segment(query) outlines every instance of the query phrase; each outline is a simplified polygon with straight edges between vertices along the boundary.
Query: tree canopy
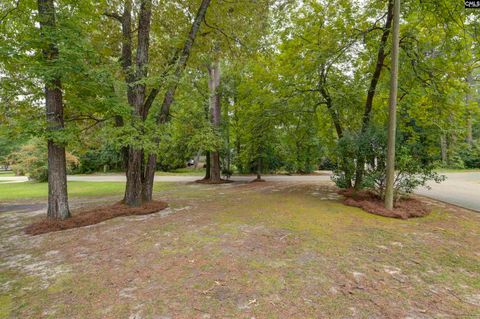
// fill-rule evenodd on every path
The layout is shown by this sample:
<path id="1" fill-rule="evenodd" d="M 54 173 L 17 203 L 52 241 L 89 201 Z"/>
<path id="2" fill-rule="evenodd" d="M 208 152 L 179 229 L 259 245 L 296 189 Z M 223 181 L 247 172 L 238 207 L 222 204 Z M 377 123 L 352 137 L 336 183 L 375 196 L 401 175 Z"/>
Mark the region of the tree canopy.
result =
<path id="1" fill-rule="evenodd" d="M 35 136 L 63 146 L 80 160 L 79 170 L 89 171 L 100 170 L 106 165 L 119 169 L 128 167 L 132 160 L 132 150 L 140 151 L 137 165 L 143 179 L 150 164 L 156 169 L 171 169 L 184 166 L 186 161 L 204 152 L 219 152 L 223 169 L 228 171 L 309 173 L 318 169 L 335 169 L 348 187 L 363 183 L 363 168 L 381 156 L 372 153 L 376 138 L 372 132 L 386 130 L 390 78 L 392 1 L 257 0 L 238 1 L 216 0 L 111 0 L 91 1 L 53 0 L 57 25 L 44 26 L 40 37 L 41 15 L 35 0 L 1 2 L 0 11 L 0 160 L 7 166 L 7 155 L 19 149 Z M 398 116 L 398 141 L 416 160 L 427 165 L 456 167 L 475 166 L 480 164 L 479 51 L 479 35 L 478 12 L 465 10 L 460 1 L 439 1 L 403 0 L 400 29 Z M 49 130 L 45 107 L 44 85 L 55 79 L 62 81 L 64 129 Z M 221 108 L 221 122 L 216 126 L 211 122 L 209 107 L 208 69 L 214 62 L 219 64 L 221 77 L 218 90 Z M 59 55 L 46 57 L 45 52 L 54 44 Z"/>

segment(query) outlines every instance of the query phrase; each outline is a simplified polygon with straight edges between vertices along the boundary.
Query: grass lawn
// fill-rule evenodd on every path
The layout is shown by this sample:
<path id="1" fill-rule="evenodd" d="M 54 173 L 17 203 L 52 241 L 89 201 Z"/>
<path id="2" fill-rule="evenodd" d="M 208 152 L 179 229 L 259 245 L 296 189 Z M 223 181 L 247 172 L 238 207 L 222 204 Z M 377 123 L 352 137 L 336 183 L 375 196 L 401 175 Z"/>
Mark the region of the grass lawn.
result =
<path id="1" fill-rule="evenodd" d="M 10 201 L 32 199 L 43 199 L 47 197 L 48 193 L 48 183 L 23 182 L 25 183 L 0 184 L 0 201 Z M 96 196 L 122 195 L 125 189 L 125 182 L 88 182 L 70 181 L 68 184 L 69 197 Z M 163 187 L 164 183 L 155 183 L 155 190 L 159 190 Z"/>
<path id="2" fill-rule="evenodd" d="M 181 168 L 167 172 L 161 171 L 157 171 L 156 174 L 158 176 L 183 176 L 181 175 L 188 176 L 201 176 L 205 175 L 205 169 L 203 168 L 193 169 L 195 168 Z M 87 175 L 85 176 L 92 175 L 123 175 L 126 173 L 122 172 L 109 172 L 105 173 L 101 172 L 96 172 L 98 173 L 86 174 L 76 174 L 79 175 Z"/>
<path id="3" fill-rule="evenodd" d="M 40 217 L 34 213 L 0 212 L 0 318 L 478 318 L 480 312 L 480 214 L 430 202 L 432 213 L 423 219 L 397 220 L 371 215 L 356 208 L 344 206 L 333 188 L 327 184 L 267 182 L 263 183 L 212 185 L 170 183 L 168 188 L 157 188 L 155 198 L 165 200 L 170 204 L 170 208 L 158 214 L 115 218 L 96 225 L 32 237 L 23 233 L 24 227 Z M 70 190 L 78 195 L 83 184 L 89 194 L 123 192 L 122 183 L 94 183 L 72 183 Z"/>

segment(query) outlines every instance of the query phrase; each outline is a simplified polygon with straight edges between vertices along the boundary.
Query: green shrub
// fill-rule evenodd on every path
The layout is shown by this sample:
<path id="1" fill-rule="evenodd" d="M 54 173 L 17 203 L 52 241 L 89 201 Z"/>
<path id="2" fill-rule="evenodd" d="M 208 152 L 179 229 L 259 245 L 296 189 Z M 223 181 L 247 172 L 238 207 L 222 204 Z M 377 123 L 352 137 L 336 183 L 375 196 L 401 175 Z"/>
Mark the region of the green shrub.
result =
<path id="1" fill-rule="evenodd" d="M 365 148 L 363 134 L 359 135 L 347 132 L 346 132 L 344 136 L 338 141 L 335 149 L 336 161 L 337 162 L 332 179 L 339 188 L 351 188 L 355 181 L 356 162 L 357 163 L 359 156 L 364 156 L 363 151 Z"/>
<path id="2" fill-rule="evenodd" d="M 90 173 L 102 171 L 106 167 L 110 170 L 114 169 L 118 170 L 122 170 L 122 155 L 121 151 L 117 150 L 110 145 L 106 144 L 98 148 L 89 149 L 85 153 L 81 155 L 79 160 L 80 164 L 74 171 L 74 173 Z"/>
<path id="3" fill-rule="evenodd" d="M 386 177 L 386 165 L 387 139 L 385 129 L 372 128 L 364 134 L 358 135 L 347 135 L 338 142 L 337 148 L 338 164 L 332 179 L 339 188 L 349 188 L 353 183 L 357 160 L 362 155 L 366 160 L 366 165 L 362 182 L 361 188 L 367 188 L 372 190 L 383 198 L 385 193 Z M 428 187 L 428 182 L 433 181 L 439 183 L 446 178 L 433 171 L 434 166 L 424 162 L 424 157 L 412 148 L 399 137 L 397 139 L 396 159 L 395 166 L 396 171 L 394 185 L 394 195 L 396 200 L 403 194 L 409 194 L 419 187 Z"/>
<path id="4" fill-rule="evenodd" d="M 409 152 L 408 148 L 404 147 L 399 147 L 397 151 L 395 164 L 394 197 L 397 201 L 403 194 L 411 194 L 417 187 L 425 187 L 430 188 L 427 182 L 432 181 L 439 183 L 445 180 L 445 175 L 440 175 L 433 170 L 433 166 L 429 165 L 423 165 L 414 155 Z M 373 166 L 369 166 L 366 170 L 364 180 L 366 187 L 374 191 L 383 199 L 385 194 L 386 178 L 386 160 L 384 156 L 377 158 L 377 165 Z M 386 154 L 386 147 L 385 149 L 385 153 L 381 153 L 378 155 Z"/>
<path id="5" fill-rule="evenodd" d="M 460 157 L 462 158 L 465 168 L 480 168 L 480 142 L 477 141 L 475 144 L 470 147 L 464 147 L 460 152 Z"/>

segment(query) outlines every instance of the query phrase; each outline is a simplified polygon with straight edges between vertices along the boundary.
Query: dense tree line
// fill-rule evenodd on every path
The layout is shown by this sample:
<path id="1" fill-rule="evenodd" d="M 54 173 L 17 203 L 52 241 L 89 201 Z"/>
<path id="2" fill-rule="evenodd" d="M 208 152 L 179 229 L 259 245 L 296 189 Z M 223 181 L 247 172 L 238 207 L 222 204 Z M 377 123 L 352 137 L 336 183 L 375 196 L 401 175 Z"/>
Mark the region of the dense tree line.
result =
<path id="1" fill-rule="evenodd" d="M 66 219 L 69 215 L 66 182 L 66 150 L 81 160 L 75 169 L 86 172 L 108 168 L 126 171 L 127 180 L 124 202 L 134 207 L 152 199 L 154 170 L 181 167 L 189 159 L 204 155 L 207 163 L 207 179 L 220 183 L 222 172 L 256 173 L 259 179 L 264 172 L 309 173 L 320 168 L 336 170 L 335 180 L 339 186 L 361 188 L 384 184 L 386 173 L 386 134 L 392 55 L 392 28 L 394 17 L 394 0 L 355 2 L 341 0 L 331 1 L 251 0 L 247 1 L 203 0 L 104 0 L 100 1 L 24 0 L 0 4 L 0 159 L 4 163 L 12 162 L 11 153 L 20 151 L 32 137 L 40 137 L 48 146 L 49 217 Z M 460 2 L 403 0 L 400 21 L 397 123 L 397 166 L 400 173 L 429 175 L 434 166 L 457 167 L 480 167 L 480 157 L 478 13 L 465 10 Z"/>

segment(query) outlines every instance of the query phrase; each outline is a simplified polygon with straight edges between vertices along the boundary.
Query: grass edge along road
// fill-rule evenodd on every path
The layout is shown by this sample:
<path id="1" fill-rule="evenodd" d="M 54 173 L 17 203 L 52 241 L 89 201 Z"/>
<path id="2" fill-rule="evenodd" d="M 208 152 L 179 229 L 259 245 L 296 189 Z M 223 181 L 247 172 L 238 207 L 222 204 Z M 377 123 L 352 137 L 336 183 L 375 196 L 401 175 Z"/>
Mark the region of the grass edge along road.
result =
<path id="1" fill-rule="evenodd" d="M 94 182 L 72 181 L 68 181 L 68 189 L 69 197 L 96 197 L 114 195 L 123 195 L 125 188 L 125 182 Z M 0 201 L 9 201 L 33 199 L 46 199 L 48 194 L 48 183 L 25 182 L 21 183 L 6 184 L 0 183 Z M 154 191 L 166 188 L 167 183 L 157 182 L 154 185 Z"/>

